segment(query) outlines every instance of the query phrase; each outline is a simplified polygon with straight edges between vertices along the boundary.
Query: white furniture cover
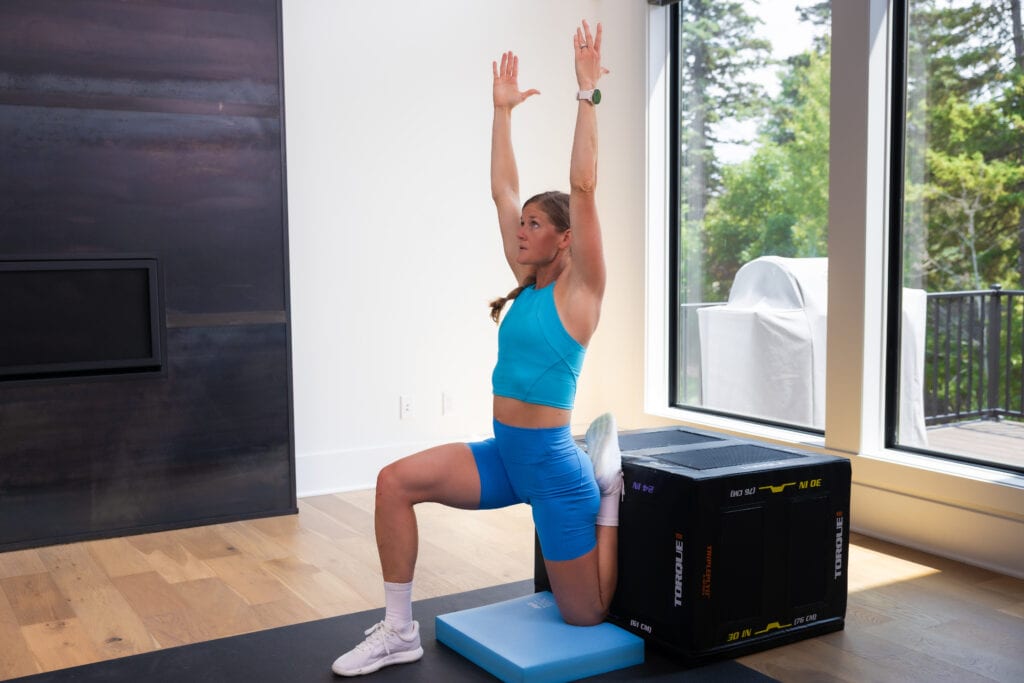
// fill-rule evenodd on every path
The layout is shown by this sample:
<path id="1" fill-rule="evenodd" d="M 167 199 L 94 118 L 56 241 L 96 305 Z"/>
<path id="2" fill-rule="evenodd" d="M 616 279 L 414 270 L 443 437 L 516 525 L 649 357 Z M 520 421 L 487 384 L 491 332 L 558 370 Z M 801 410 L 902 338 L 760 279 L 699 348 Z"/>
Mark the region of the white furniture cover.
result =
<path id="1" fill-rule="evenodd" d="M 828 258 L 789 258 L 765 255 L 746 264 L 738 270 L 726 304 L 698 309 L 702 380 L 702 404 L 708 408 L 817 429 L 824 429 L 828 267 Z M 921 290 L 904 289 L 901 371 L 900 442 L 906 445 L 926 445 L 923 404 L 925 293 Z"/>

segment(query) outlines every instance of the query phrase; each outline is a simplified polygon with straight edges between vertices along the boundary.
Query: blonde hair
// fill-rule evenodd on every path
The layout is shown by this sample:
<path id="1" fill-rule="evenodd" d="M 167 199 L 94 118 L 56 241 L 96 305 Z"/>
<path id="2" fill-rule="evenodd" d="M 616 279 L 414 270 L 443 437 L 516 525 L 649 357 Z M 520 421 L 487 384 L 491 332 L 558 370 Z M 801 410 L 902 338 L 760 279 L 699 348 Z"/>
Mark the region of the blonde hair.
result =
<path id="1" fill-rule="evenodd" d="M 559 191 L 550 191 L 534 195 L 523 204 L 523 209 L 532 204 L 538 204 L 540 208 L 552 222 L 559 233 L 563 233 L 569 229 L 569 195 Z M 499 322 L 501 312 L 507 302 L 515 299 L 525 288 L 533 285 L 536 281 L 536 277 L 532 277 L 509 292 L 506 296 L 495 299 L 489 303 L 491 309 L 490 316 L 495 323 Z"/>

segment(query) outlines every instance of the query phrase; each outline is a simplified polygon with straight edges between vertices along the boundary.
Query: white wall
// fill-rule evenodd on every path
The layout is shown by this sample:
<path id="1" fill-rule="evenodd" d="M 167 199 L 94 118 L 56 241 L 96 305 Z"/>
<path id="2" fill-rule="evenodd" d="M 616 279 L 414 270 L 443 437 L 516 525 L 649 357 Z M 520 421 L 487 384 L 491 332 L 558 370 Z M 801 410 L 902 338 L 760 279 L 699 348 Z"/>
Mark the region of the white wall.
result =
<path id="1" fill-rule="evenodd" d="M 604 62 L 613 72 L 602 80 L 599 206 L 604 230 L 609 278 L 601 325 L 591 344 L 580 384 L 573 426 L 578 433 L 599 413 L 612 409 L 625 429 L 664 423 L 643 413 L 646 40 L 648 6 L 640 0 L 518 0 L 514 2 L 471 0 L 360 2 L 345 0 L 283 0 L 294 407 L 299 495 L 372 486 L 378 469 L 388 461 L 433 444 L 490 433 L 490 374 L 496 354 L 496 326 L 489 320 L 486 302 L 515 286 L 501 252 L 488 178 L 491 115 L 491 62 L 509 48 L 520 54 L 520 88 L 538 88 L 542 93 L 515 110 L 513 126 L 523 197 L 551 188 L 568 190 L 567 172 L 575 111 L 572 36 L 580 17 L 605 24 Z M 399 395 L 414 397 L 414 418 L 399 420 Z M 455 414 L 441 415 L 442 391 L 453 396 Z"/>

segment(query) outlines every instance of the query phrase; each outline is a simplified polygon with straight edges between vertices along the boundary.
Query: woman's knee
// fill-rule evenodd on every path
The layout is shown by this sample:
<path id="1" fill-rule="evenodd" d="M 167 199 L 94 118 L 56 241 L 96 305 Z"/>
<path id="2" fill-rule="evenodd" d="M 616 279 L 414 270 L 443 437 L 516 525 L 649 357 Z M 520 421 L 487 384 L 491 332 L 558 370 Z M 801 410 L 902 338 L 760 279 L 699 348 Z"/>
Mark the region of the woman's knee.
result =
<path id="1" fill-rule="evenodd" d="M 577 603 L 571 600 L 558 600 L 556 595 L 556 602 L 563 620 L 568 624 L 574 626 L 593 626 L 602 623 L 608 615 L 608 609 L 589 601 Z"/>
<path id="2" fill-rule="evenodd" d="M 593 559 L 586 557 L 564 562 L 546 562 L 553 595 L 563 620 L 572 626 L 592 626 L 603 622 L 607 616 L 610 602 L 604 599 L 594 568 L 588 566 L 586 559 Z"/>
<path id="3" fill-rule="evenodd" d="M 404 499 L 408 497 L 406 483 L 406 479 L 403 475 L 403 468 L 400 461 L 385 466 L 378 472 L 376 483 L 376 495 L 378 500 L 383 498 L 392 499 Z"/>

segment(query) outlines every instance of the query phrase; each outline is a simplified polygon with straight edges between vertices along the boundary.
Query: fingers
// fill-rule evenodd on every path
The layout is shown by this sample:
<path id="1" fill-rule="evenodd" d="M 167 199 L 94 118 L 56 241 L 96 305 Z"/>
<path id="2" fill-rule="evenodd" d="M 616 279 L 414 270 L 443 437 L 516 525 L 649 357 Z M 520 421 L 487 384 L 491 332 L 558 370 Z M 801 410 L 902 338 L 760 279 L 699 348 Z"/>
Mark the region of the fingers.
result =
<path id="1" fill-rule="evenodd" d="M 512 51 L 508 51 L 502 54 L 500 67 L 496 61 L 492 61 L 492 70 L 495 80 L 510 80 L 514 82 L 518 76 L 518 58 Z"/>
<path id="2" fill-rule="evenodd" d="M 541 93 L 538 89 L 531 89 L 521 93 L 518 89 L 518 58 L 512 50 L 503 53 L 500 62 L 492 60 L 492 71 L 494 78 L 494 102 L 496 106 L 513 107 L 533 96 Z"/>
<path id="3" fill-rule="evenodd" d="M 597 23 L 596 30 L 596 34 L 591 32 L 589 23 L 585 19 L 581 21 L 581 26 L 577 28 L 573 39 L 574 49 L 581 49 L 587 47 L 592 48 L 599 53 L 601 47 L 603 30 L 600 22 Z"/>

